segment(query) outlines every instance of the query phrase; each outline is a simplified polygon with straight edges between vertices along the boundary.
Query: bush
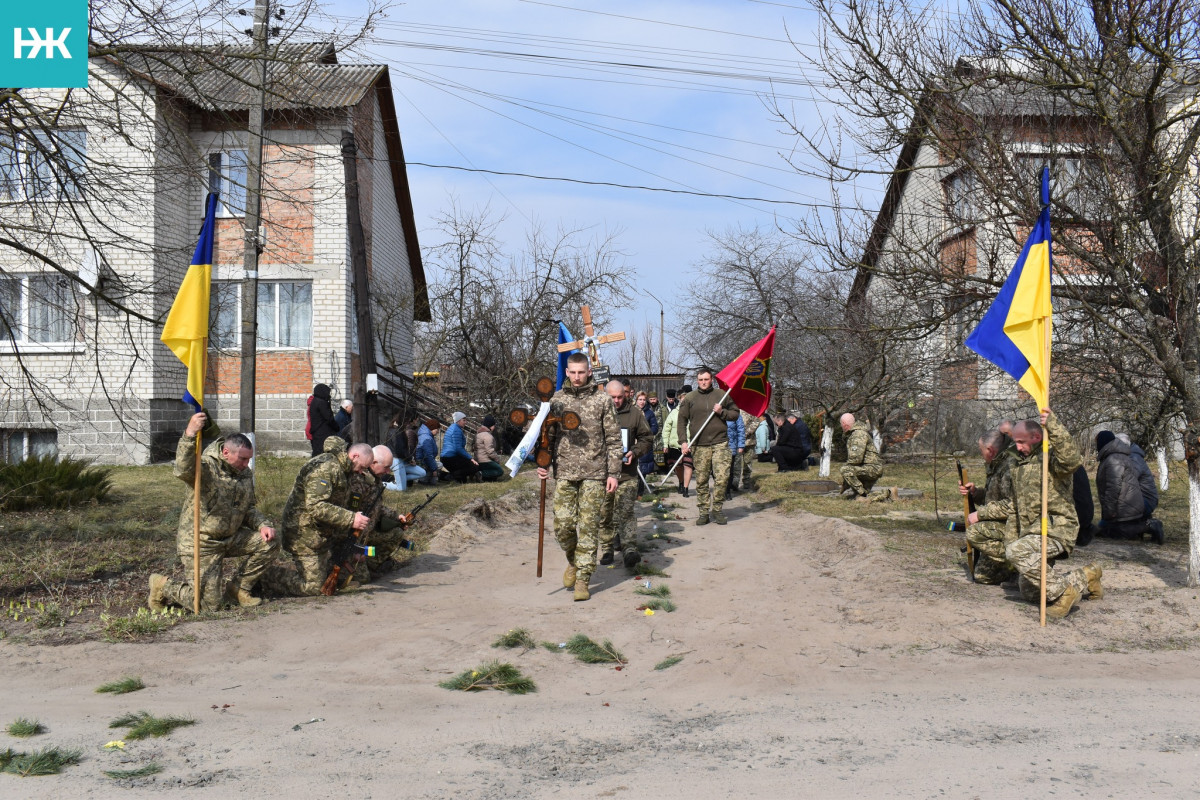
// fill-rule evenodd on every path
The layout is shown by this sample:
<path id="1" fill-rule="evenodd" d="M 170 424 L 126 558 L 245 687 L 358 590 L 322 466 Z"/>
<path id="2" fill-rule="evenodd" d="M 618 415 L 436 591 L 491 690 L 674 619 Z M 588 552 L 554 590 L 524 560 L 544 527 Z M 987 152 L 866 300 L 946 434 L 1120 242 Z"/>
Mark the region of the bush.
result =
<path id="1" fill-rule="evenodd" d="M 45 456 L 38 458 L 30 458 L 17 463 L 0 466 L 0 511 L 19 511 L 43 508 L 64 509 L 90 502 L 100 502 L 107 499 L 112 489 L 112 472 L 110 468 L 92 466 L 88 461 L 65 457 L 60 459 Z"/>

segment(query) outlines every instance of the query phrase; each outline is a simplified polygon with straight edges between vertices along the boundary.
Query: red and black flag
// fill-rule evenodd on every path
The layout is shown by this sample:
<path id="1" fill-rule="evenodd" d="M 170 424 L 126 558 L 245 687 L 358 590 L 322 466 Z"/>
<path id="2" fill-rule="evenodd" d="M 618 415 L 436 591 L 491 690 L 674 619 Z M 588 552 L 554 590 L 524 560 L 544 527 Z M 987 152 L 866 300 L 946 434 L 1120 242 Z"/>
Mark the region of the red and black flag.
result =
<path id="1" fill-rule="evenodd" d="M 716 375 L 715 380 L 720 387 L 728 391 L 729 395 L 738 406 L 754 416 L 760 416 L 768 409 L 771 393 L 771 386 L 769 382 L 770 363 L 775 343 L 775 327 L 773 326 L 768 334 L 761 340 L 753 345 Z"/>

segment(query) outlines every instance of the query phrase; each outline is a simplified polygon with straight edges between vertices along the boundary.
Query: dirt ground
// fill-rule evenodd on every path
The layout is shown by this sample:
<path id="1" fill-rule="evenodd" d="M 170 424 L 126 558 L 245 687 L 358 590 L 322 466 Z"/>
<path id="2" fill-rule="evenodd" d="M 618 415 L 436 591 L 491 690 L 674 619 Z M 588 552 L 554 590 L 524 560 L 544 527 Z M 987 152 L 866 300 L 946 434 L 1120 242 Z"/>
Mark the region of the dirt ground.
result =
<path id="1" fill-rule="evenodd" d="M 1194 646 L 1200 638 L 1200 606 L 1177 556 L 1142 545 L 1097 542 L 1067 563 L 1096 559 L 1104 566 L 1105 599 L 1085 601 L 1069 618 L 1039 629 L 1036 608 L 1021 602 L 1015 588 L 970 585 L 958 562 L 955 539 L 871 531 L 845 521 L 763 508 L 740 496 L 728 503 L 729 526 L 694 527 L 695 501 L 675 497 L 682 520 L 666 522 L 648 560 L 664 570 L 678 611 L 645 616 L 630 572 L 599 568 L 590 602 L 576 604 L 561 586 L 562 554 L 548 535 L 543 579 L 535 579 L 536 507 L 500 500 L 490 522 L 471 516 L 454 517 L 418 559 L 380 583 L 348 596 L 299 603 L 252 621 L 181 624 L 151 643 L 40 645 L 0 641 L 0 722 L 37 717 L 50 731 L 34 740 L 5 742 L 20 749 L 49 744 L 82 748 L 86 758 L 57 777 L 23 778 L 0 774 L 0 797 L 154 797 L 193 793 L 208 797 L 509 798 L 576 796 L 657 798 L 794 797 L 1195 797 L 1200 788 L 1200 688 Z M 629 660 L 624 669 L 580 663 L 564 652 L 493 650 L 492 640 L 513 627 L 526 627 L 538 641 L 564 642 L 576 632 L 611 641 Z M 534 694 L 462 693 L 439 688 L 438 682 L 496 657 L 511 662 L 538 683 Z M 140 709 L 193 716 L 198 725 L 107 752 L 111 718 Z M 141 675 L 149 688 L 123 697 L 93 693 L 95 685 L 127 675 Z M 153 759 L 165 768 L 158 776 L 115 782 L 101 770 L 137 767 Z M 660 672 L 653 667 L 672 654 L 683 660 Z M 640 530 L 648 537 L 652 523 L 643 504 Z"/>

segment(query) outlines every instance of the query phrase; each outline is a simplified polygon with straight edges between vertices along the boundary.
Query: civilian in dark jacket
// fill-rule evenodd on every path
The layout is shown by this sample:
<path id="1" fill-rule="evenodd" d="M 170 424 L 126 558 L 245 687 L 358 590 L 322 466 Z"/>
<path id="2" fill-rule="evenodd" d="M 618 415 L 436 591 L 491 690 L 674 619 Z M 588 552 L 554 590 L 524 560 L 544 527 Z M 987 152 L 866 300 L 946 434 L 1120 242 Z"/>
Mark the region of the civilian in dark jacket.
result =
<path id="1" fill-rule="evenodd" d="M 794 413 L 789 413 L 786 418 L 782 415 L 777 415 L 778 432 L 777 441 L 771 452 L 780 472 L 803 469 L 807 469 L 807 458 L 811 451 L 811 438 L 806 424 Z"/>
<path id="2" fill-rule="evenodd" d="M 309 415 L 309 426 L 311 433 L 312 456 L 315 457 L 324 453 L 324 443 L 329 436 L 337 435 L 339 429 L 336 424 L 331 406 L 331 390 L 329 386 L 324 384 L 318 384 L 314 387 L 308 411 Z"/>
<path id="3" fill-rule="evenodd" d="M 1143 449 L 1135 443 L 1131 442 L 1128 434 L 1117 434 L 1117 438 L 1130 445 L 1130 457 L 1137 469 L 1138 480 L 1145 505 L 1145 513 L 1146 517 L 1152 516 L 1157 507 L 1159 500 L 1157 484 L 1153 475 L 1146 461 Z"/>
<path id="4" fill-rule="evenodd" d="M 1081 465 L 1073 475 L 1073 503 L 1077 514 L 1079 525 L 1079 531 L 1076 541 L 1076 546 L 1087 546 L 1095 536 L 1095 529 L 1092 523 L 1094 518 L 1095 510 L 1091 487 L 1091 482 L 1085 468 Z"/>
<path id="5" fill-rule="evenodd" d="M 1109 431 L 1102 431 L 1095 437 L 1099 461 L 1096 477 L 1096 484 L 1101 506 L 1101 520 L 1098 526 L 1097 535 L 1110 538 L 1129 539 L 1140 539 L 1143 533 L 1149 531 L 1156 542 L 1162 544 L 1161 522 L 1150 520 L 1139 482 L 1137 466 L 1130 456 L 1130 445 L 1117 438 Z"/>
<path id="6" fill-rule="evenodd" d="M 334 414 L 334 422 L 337 427 L 339 435 L 349 443 L 352 443 L 352 435 L 350 429 L 352 422 L 352 416 L 354 404 L 350 399 L 346 398 L 341 401 L 339 410 Z"/>

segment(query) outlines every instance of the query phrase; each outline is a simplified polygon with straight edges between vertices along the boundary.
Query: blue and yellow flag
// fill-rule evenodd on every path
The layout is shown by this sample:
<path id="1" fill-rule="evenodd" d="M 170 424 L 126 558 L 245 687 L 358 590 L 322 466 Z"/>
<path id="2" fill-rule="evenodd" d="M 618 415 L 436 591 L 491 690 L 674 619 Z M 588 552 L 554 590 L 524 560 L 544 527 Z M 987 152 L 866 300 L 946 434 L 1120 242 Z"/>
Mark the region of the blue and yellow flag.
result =
<path id="1" fill-rule="evenodd" d="M 1042 172 L 1041 191 L 1042 211 L 1012 271 L 980 323 L 966 339 L 966 346 L 1010 374 L 1036 401 L 1039 409 L 1048 408 L 1048 385 L 1050 365 L 1051 306 L 1051 277 L 1052 263 L 1049 197 L 1049 170 L 1047 166 Z"/>
<path id="2" fill-rule="evenodd" d="M 160 338 L 188 369 L 187 388 L 182 399 L 200 413 L 203 403 L 210 302 L 211 277 L 217 195 L 211 192 L 207 197 L 205 217 L 193 258 L 168 315 Z"/>
<path id="3" fill-rule="evenodd" d="M 560 390 L 566 381 L 565 372 L 568 357 L 573 354 L 581 351 L 577 349 L 573 349 L 565 352 L 559 352 L 558 355 L 556 390 Z M 577 340 L 560 320 L 559 325 L 558 344 L 563 344 Z"/>

